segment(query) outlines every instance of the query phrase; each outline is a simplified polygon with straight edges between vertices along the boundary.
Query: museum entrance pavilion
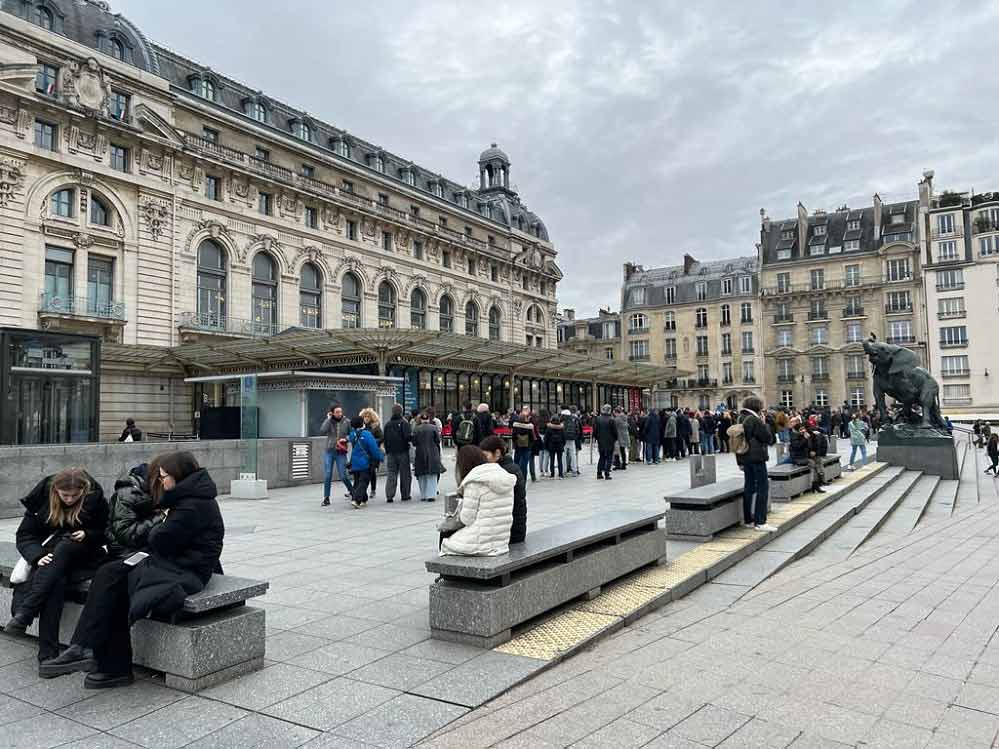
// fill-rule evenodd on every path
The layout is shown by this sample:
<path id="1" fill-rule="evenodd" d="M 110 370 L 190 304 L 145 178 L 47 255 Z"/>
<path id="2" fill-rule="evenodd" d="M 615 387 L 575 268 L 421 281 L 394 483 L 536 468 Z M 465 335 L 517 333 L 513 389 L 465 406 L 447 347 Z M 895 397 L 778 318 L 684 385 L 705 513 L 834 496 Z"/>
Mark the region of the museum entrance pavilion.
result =
<path id="1" fill-rule="evenodd" d="M 191 422 L 194 426 L 203 408 L 233 406 L 239 401 L 231 376 L 249 373 L 269 375 L 269 380 L 284 372 L 291 387 L 309 388 L 326 381 L 331 391 L 356 378 L 355 387 L 382 377 L 395 388 L 395 399 L 409 410 L 433 406 L 442 415 L 455 410 L 466 400 L 488 403 L 493 411 L 503 412 L 526 404 L 535 409 L 575 405 L 582 409 L 598 409 L 604 402 L 631 408 L 650 403 L 652 393 L 677 375 L 675 368 L 595 358 L 556 349 L 538 348 L 435 331 L 359 329 L 324 330 L 292 328 L 271 337 L 192 342 L 171 348 L 106 344 L 105 358 L 126 358 L 146 371 L 181 378 L 191 387 Z M 175 414 L 177 423 L 186 424 L 183 414 Z"/>

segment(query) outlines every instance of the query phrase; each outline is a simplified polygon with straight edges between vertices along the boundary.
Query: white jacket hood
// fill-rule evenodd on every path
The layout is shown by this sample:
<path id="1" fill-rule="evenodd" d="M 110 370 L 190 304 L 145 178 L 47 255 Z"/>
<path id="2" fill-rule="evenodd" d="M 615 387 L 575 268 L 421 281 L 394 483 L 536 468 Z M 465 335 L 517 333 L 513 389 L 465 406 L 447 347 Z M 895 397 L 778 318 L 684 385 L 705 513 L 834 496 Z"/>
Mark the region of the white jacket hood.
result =
<path id="1" fill-rule="evenodd" d="M 500 493 L 512 490 L 517 478 L 496 463 L 487 463 L 475 467 L 462 481 L 459 489 L 462 493 L 470 484 L 480 484 L 494 492 Z"/>

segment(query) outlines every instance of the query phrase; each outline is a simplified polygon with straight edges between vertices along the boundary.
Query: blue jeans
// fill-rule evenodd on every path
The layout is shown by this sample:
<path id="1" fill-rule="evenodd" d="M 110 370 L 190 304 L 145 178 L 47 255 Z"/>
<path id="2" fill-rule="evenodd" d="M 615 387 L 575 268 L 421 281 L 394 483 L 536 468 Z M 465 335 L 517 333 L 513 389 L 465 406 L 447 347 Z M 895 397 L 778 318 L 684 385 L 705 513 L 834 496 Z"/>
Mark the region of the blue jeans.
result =
<path id="1" fill-rule="evenodd" d="M 743 508 L 744 522 L 762 525 L 766 523 L 768 498 L 768 479 L 766 463 L 747 463 L 743 463 L 744 479 Z M 755 506 L 753 500 L 754 493 L 756 497 Z"/>
<path id="2" fill-rule="evenodd" d="M 353 484 L 346 468 L 347 458 L 347 454 L 339 453 L 334 449 L 326 449 L 324 457 L 324 499 L 329 498 L 331 493 L 331 487 L 334 464 L 339 477 L 344 484 L 348 493 L 353 493 Z"/>
<path id="3" fill-rule="evenodd" d="M 700 440 L 700 451 L 702 455 L 713 454 L 713 444 L 712 435 L 708 434 L 702 434 Z"/>
<path id="4" fill-rule="evenodd" d="M 529 477 L 529 467 L 531 463 L 532 455 L 532 451 L 530 447 L 516 447 L 514 453 L 514 461 L 520 468 L 526 481 Z"/>
<path id="5" fill-rule="evenodd" d="M 438 483 L 439 477 L 436 473 L 417 476 L 417 480 L 421 497 L 421 501 L 426 500 L 434 500 L 438 490 Z"/>
<path id="6" fill-rule="evenodd" d="M 862 458 L 862 463 L 866 463 L 867 458 L 866 447 L 865 443 L 858 445 L 852 445 L 851 454 L 849 463 L 852 465 L 854 462 L 856 454 L 858 450 L 861 452 Z"/>

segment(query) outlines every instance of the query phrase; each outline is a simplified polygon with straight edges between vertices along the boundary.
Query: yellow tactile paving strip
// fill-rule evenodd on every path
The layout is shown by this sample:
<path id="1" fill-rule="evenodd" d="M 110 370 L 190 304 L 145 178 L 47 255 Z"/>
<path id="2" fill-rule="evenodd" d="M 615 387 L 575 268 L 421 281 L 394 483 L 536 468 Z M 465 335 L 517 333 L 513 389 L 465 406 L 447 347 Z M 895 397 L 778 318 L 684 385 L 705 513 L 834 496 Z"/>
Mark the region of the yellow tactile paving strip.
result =
<path id="1" fill-rule="evenodd" d="M 701 583 L 708 578 L 713 567 L 732 555 L 759 541 L 760 535 L 752 529 L 733 527 L 665 564 L 644 568 L 605 588 L 602 593 L 591 600 L 574 602 L 519 634 L 510 641 L 496 648 L 498 652 L 547 660 L 557 659 L 595 637 L 601 632 L 658 600 L 664 604 L 673 599 L 673 591 L 692 578 L 702 576 Z M 770 524 L 780 527 L 807 513 L 820 503 L 824 505 L 859 482 L 884 468 L 884 464 L 871 463 L 853 472 L 847 472 L 826 490 L 826 494 L 808 493 L 784 504 L 772 504 L 768 519 Z"/>

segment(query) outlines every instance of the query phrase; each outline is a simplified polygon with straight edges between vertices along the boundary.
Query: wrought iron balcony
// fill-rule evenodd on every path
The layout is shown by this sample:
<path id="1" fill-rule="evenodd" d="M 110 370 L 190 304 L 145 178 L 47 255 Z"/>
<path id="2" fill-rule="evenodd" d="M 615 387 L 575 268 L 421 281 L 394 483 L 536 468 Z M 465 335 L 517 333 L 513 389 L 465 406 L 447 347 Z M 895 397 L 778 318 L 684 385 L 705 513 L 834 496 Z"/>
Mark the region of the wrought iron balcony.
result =
<path id="1" fill-rule="evenodd" d="M 756 384 L 756 382 L 755 377 L 743 377 L 742 382 L 744 384 Z"/>
<path id="2" fill-rule="evenodd" d="M 779 374 L 777 377 L 777 382 L 780 384 L 793 384 L 796 380 L 796 375 L 793 373 L 789 374 Z"/>
<path id="3" fill-rule="evenodd" d="M 809 311 L 808 316 L 808 321 L 823 321 L 829 319 L 829 315 L 827 310 L 823 309 L 821 310 L 814 311 Z"/>
<path id="4" fill-rule="evenodd" d="M 906 305 L 902 304 L 885 304 L 885 310 L 886 314 L 895 314 L 912 313 L 912 307 L 911 303 Z"/>
<path id="5" fill-rule="evenodd" d="M 232 335 L 252 337 L 265 337 L 275 335 L 279 330 L 279 326 L 275 323 L 235 318 L 213 313 L 183 312 L 178 317 L 178 328 L 222 335 Z"/>
<path id="6" fill-rule="evenodd" d="M 121 322 L 125 322 L 127 318 L 125 303 L 112 301 L 102 302 L 91 298 L 53 295 L 43 291 L 40 296 L 39 307 L 39 313 L 74 317 L 93 318 Z"/>
<path id="7" fill-rule="evenodd" d="M 754 353 L 754 349 L 752 346 L 746 347 L 745 346 L 741 348 L 741 353 L 744 354 L 750 354 Z"/>
<path id="8" fill-rule="evenodd" d="M 962 377 L 966 377 L 970 375 L 970 369 L 966 368 L 962 369 L 957 369 L 943 370 L 940 375 L 945 378 Z"/>
<path id="9" fill-rule="evenodd" d="M 848 371 L 847 374 L 847 380 L 861 380 L 866 379 L 867 375 L 865 371 Z"/>
<path id="10" fill-rule="evenodd" d="M 957 319 L 966 317 L 966 310 L 962 309 L 963 310 L 946 311 L 938 312 L 937 315 L 938 319 Z"/>
<path id="11" fill-rule="evenodd" d="M 842 310 L 842 318 L 865 317 L 865 312 L 863 307 L 847 307 Z"/>
<path id="12" fill-rule="evenodd" d="M 915 336 L 908 335 L 910 336 L 888 336 L 886 340 L 887 343 L 896 345 L 911 344 L 916 342 Z"/>
<path id="13" fill-rule="evenodd" d="M 650 354 L 633 354 L 629 356 L 629 361 L 634 362 L 646 362 L 650 361 Z"/>
<path id="14" fill-rule="evenodd" d="M 966 287 L 963 281 L 957 283 L 951 284 L 943 284 L 937 283 L 936 288 L 937 292 L 946 291 L 953 291 L 962 290 Z"/>
<path id="15" fill-rule="evenodd" d="M 830 380 L 830 372 L 822 372 L 820 373 L 812 373 L 811 378 L 813 382 L 826 382 Z"/>
<path id="16" fill-rule="evenodd" d="M 968 338 L 963 338 L 961 339 L 951 341 L 941 340 L 939 344 L 941 348 L 951 348 L 966 347 L 968 344 Z"/>
<path id="17" fill-rule="evenodd" d="M 775 315 L 773 318 L 774 324 L 790 323 L 794 322 L 794 317 L 793 312 L 785 315 Z"/>

